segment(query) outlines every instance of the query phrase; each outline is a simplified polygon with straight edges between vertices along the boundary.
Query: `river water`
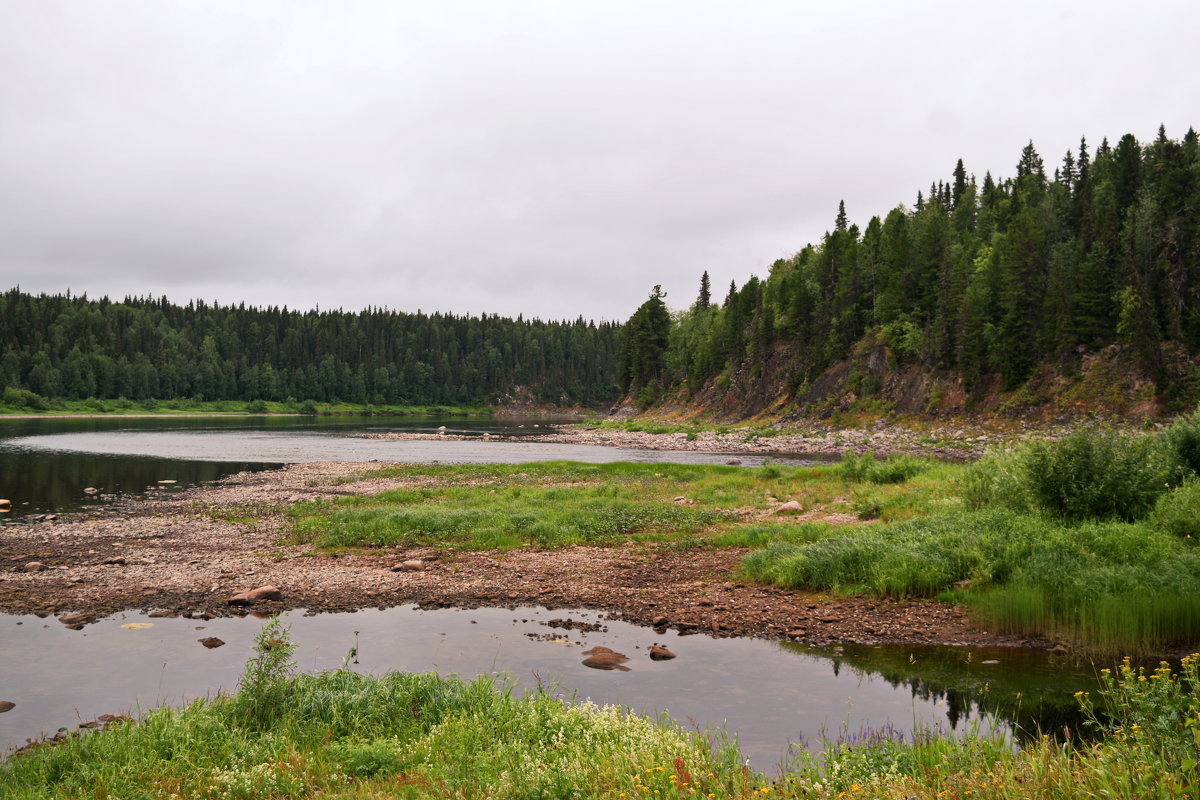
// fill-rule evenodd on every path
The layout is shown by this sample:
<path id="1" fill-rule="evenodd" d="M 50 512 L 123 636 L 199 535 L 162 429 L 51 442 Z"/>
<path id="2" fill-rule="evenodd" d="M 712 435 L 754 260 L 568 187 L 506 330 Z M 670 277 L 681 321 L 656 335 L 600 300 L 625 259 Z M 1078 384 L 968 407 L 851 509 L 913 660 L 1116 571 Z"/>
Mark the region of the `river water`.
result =
<path id="1" fill-rule="evenodd" d="M 1037 651 L 881 646 L 814 650 L 786 643 L 659 633 L 587 612 L 534 608 L 425 611 L 404 607 L 343 614 L 287 614 L 301 670 L 337 669 L 350 647 L 358 647 L 358 670 L 377 673 L 394 670 L 504 676 L 519 687 L 553 684 L 566 695 L 626 704 L 646 713 L 667 712 L 681 724 L 724 729 L 735 736 L 754 767 L 770 772 L 784 760 L 790 746 L 887 727 L 910 733 L 915 727 L 934 726 L 960 731 L 972 725 L 1052 730 L 1077 723 L 1072 692 L 1095 684 L 1092 675 Z M 727 454 L 653 451 L 522 441 L 529 433 L 546 433 L 538 421 L 502 422 L 487 419 L 265 418 L 201 418 L 0 420 L 0 495 L 13 501 L 14 515 L 76 510 L 96 501 L 82 490 L 87 487 L 136 496 L 150 487 L 184 487 L 247 469 L 269 468 L 285 462 L 332 460 L 444 462 L 568 460 L 725 462 Z M 52 618 L 0 615 L 0 698 L 17 704 L 0 718 L 0 752 L 107 713 L 121 713 L 233 690 L 261 621 L 252 617 L 200 621 L 127 613 L 72 631 Z M 582 666 L 582 650 L 599 643 L 630 656 L 628 672 L 601 672 Z M 439 426 L 477 438 L 469 440 L 371 440 L 358 435 L 370 431 L 434 431 Z M 546 624 L 568 616 L 606 629 L 582 632 Z M 646 649 L 658 641 L 679 655 L 671 661 L 651 662 Z M 212 635 L 227 643 L 210 651 L 197 642 Z M 761 461 L 739 455 L 747 466 Z M 151 627 L 124 628 L 135 621 Z"/>

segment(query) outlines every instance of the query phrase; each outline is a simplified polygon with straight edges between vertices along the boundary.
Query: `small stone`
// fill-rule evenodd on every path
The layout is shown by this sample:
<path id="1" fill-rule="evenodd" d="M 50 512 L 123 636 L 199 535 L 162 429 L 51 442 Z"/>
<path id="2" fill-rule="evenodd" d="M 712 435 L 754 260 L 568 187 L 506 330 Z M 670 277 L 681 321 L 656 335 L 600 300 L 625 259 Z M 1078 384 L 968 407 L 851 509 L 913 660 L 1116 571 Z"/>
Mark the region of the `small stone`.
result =
<path id="1" fill-rule="evenodd" d="M 35 561 L 31 561 L 24 565 L 23 571 L 28 572 L 39 572 L 47 570 L 46 565 L 41 562 Z"/>
<path id="2" fill-rule="evenodd" d="M 665 627 L 669 626 L 669 618 L 660 615 L 653 618 L 651 622 L 651 626 L 656 628 Z"/>
<path id="3" fill-rule="evenodd" d="M 117 556 L 105 560 L 102 564 L 109 565 L 119 565 L 124 566 L 127 562 L 126 558 L 122 556 Z"/>
<path id="4" fill-rule="evenodd" d="M 792 628 L 787 633 L 788 638 L 793 639 L 800 639 L 804 637 L 807 633 L 806 629 L 800 628 Z"/>
<path id="5" fill-rule="evenodd" d="M 57 619 L 64 624 L 70 626 L 88 622 L 92 620 L 88 615 L 81 613 L 65 614 Z"/>
<path id="6" fill-rule="evenodd" d="M 99 494 L 99 490 L 93 487 L 87 487 L 82 491 L 86 494 L 90 495 L 94 495 Z"/>
<path id="7" fill-rule="evenodd" d="M 649 657 L 653 660 L 668 660 L 676 658 L 676 655 L 665 647 L 655 643 L 649 649 Z"/>
<path id="8" fill-rule="evenodd" d="M 425 561 L 418 559 L 409 559 L 392 566 L 392 571 L 396 572 L 407 571 L 423 571 L 426 567 Z"/>
<path id="9" fill-rule="evenodd" d="M 210 636 L 198 640 L 203 646 L 209 649 L 214 649 L 222 646 L 226 643 L 219 638 Z"/>
<path id="10" fill-rule="evenodd" d="M 158 609 L 150 612 L 148 615 L 149 618 L 165 618 L 174 616 L 174 612 L 166 609 Z"/>
<path id="11" fill-rule="evenodd" d="M 742 465 L 742 459 L 733 458 L 728 460 L 725 462 L 727 465 L 731 465 L 735 466 Z"/>
<path id="12" fill-rule="evenodd" d="M 797 500 L 790 500 L 780 505 L 774 509 L 773 513 L 779 515 L 798 514 L 803 512 L 803 507 Z"/>

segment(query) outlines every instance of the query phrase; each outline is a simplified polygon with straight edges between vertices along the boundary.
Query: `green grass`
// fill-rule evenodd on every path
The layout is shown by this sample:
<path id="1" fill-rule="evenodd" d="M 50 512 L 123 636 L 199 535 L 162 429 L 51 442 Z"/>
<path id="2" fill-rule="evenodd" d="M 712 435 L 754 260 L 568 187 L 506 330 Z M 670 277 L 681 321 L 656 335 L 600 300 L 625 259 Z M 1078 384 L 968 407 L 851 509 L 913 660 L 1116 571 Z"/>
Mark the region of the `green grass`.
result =
<path id="1" fill-rule="evenodd" d="M 795 538 L 787 532 L 801 524 L 784 517 L 763 520 L 782 500 L 796 499 L 806 509 L 845 514 L 856 486 L 842 478 L 836 466 L 798 467 L 769 464 L 756 468 L 709 465 L 545 462 L 535 464 L 401 465 L 371 472 L 374 477 L 398 479 L 408 486 L 368 497 L 356 497 L 292 506 L 292 540 L 327 549 L 416 545 L 468 549 L 507 549 L 524 546 L 544 548 L 586 544 L 612 545 L 629 540 L 689 541 L 714 546 L 751 546 L 778 538 Z M 944 506 L 948 497 L 931 482 L 925 492 L 905 494 L 898 484 L 879 487 L 887 515 L 902 518 Z M 936 483 L 936 467 L 921 475 Z M 766 528 L 758 533 L 742 531 L 748 525 Z M 362 476 L 342 478 L 349 483 Z"/>
<path id="2" fill-rule="evenodd" d="M 350 800 L 447 798 L 780 798 L 926 800 L 949 797 L 1042 798 L 1057 800 L 1080 797 L 1195 798 L 1200 790 L 1196 757 L 1200 744 L 1200 685 L 1196 656 L 1186 657 L 1176 673 L 1164 664 L 1148 674 L 1126 662 L 1102 673 L 1097 691 L 1075 696 L 1091 737 L 1033 738 L 1020 748 L 977 725 L 955 736 L 928 729 L 909 737 L 891 726 L 822 738 L 813 750 L 796 750 L 775 779 L 743 768 L 740 754 L 724 737 L 685 731 L 665 718 L 651 719 L 621 708 L 563 699 L 545 688 L 519 695 L 511 687 L 482 678 L 470 682 L 428 674 L 391 673 L 375 678 L 344 670 L 296 676 L 287 632 L 274 619 L 261 630 L 236 694 L 198 702 L 181 709 L 160 708 L 133 720 L 20 753 L 0 764 L 0 796 L 14 800 L 92 800 L 96 798 L 156 798 L 246 800 L 317 797 Z"/>

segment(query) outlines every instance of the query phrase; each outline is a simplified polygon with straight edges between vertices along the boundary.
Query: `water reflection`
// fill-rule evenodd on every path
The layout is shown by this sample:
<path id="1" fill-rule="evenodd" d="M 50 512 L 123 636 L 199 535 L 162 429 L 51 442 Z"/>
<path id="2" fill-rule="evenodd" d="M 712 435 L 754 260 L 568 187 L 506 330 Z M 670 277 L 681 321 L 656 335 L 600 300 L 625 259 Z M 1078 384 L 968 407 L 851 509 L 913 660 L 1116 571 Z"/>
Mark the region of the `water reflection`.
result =
<path id="1" fill-rule="evenodd" d="M 606 703 L 623 703 L 650 714 L 666 712 L 685 725 L 726 726 L 758 769 L 770 770 L 782 760 L 789 742 L 814 739 L 821 733 L 887 726 L 910 731 L 914 724 L 950 726 L 971 709 L 959 702 L 988 682 L 994 697 L 1002 680 L 1028 685 L 1027 702 L 1038 696 L 1038 688 L 1010 674 L 1033 668 L 1032 655 L 979 674 L 974 683 L 921 656 L 898 676 L 891 663 L 900 656 L 886 649 L 877 664 L 870 661 L 871 652 L 831 656 L 755 639 L 720 639 L 664 633 L 607 619 L 596 613 L 527 608 L 424 611 L 405 607 L 309 616 L 296 611 L 284 617 L 298 646 L 297 661 L 303 671 L 338 669 L 351 646 L 357 646 L 357 670 L 379 674 L 391 670 L 451 672 L 466 677 L 505 674 L 523 688 L 553 682 L 566 694 Z M 166 703 L 178 704 L 234 686 L 261 622 L 252 618 L 202 621 L 123 614 L 73 632 L 52 618 L 0 617 L 2 691 L 17 707 L 0 717 L 0 745 L 9 749 L 32 737 L 111 713 Z M 628 655 L 630 672 L 604 672 L 582 666 L 583 651 L 598 644 Z M 679 656 L 669 661 L 650 660 L 648 650 L 657 641 Z M 1060 671 L 1061 683 L 1074 689 L 1088 687 L 1087 676 Z M 600 630 L 582 631 L 546 624 L 567 617 Z M 227 642 L 223 647 L 207 650 L 198 640 L 213 635 Z M 134 631 L 120 627 L 131 622 L 149 622 L 153 627 Z M 948 687 L 938 682 L 943 676 L 964 681 Z"/>
<path id="2" fill-rule="evenodd" d="M 1094 681 L 1095 670 L 1035 649 L 896 645 L 864 646 L 850 645 L 829 649 L 783 642 L 782 646 L 800 653 L 821 654 L 829 658 L 836 673 L 844 668 L 909 692 L 914 699 L 944 705 L 946 721 L 952 731 L 960 728 L 967 720 L 990 716 L 1005 721 L 1022 740 L 1037 737 L 1044 733 L 1059 735 L 1065 730 L 1077 731 L 1083 719 L 1073 693 Z"/>

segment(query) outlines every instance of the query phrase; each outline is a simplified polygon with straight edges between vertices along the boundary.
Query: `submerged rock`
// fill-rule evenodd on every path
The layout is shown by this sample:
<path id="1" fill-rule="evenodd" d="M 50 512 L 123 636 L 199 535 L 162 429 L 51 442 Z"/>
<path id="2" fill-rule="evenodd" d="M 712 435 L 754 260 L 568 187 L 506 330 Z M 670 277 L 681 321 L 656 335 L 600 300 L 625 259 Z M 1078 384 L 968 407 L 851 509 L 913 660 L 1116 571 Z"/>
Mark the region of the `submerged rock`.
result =
<path id="1" fill-rule="evenodd" d="M 649 648 L 649 657 L 653 660 L 668 660 L 676 658 L 676 655 L 665 647 L 656 643 Z"/>
<path id="2" fill-rule="evenodd" d="M 590 668 L 602 670 L 630 671 L 630 668 L 623 666 L 624 662 L 629 661 L 628 657 L 603 646 L 596 646 L 582 653 L 587 657 L 580 663 Z"/>
<path id="3" fill-rule="evenodd" d="M 0 701 L 0 714 L 11 710 L 15 708 L 16 704 L 10 701 Z"/>

